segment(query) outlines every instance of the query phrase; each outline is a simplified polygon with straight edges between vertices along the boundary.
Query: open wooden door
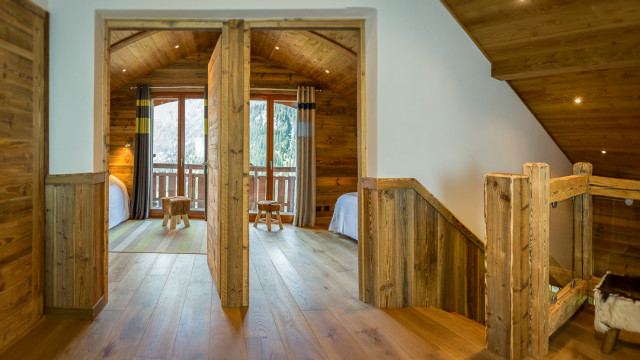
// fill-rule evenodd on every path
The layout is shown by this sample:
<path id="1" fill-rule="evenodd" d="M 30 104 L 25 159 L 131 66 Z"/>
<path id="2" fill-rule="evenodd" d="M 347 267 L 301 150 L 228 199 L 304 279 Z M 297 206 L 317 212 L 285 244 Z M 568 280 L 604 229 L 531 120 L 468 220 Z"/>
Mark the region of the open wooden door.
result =
<path id="1" fill-rule="evenodd" d="M 242 20 L 231 20 L 223 24 L 222 33 L 214 50 L 208 66 L 208 161 L 207 238 L 208 244 L 207 257 L 210 270 L 221 299 L 222 306 L 231 307 L 249 306 L 249 245 L 248 222 L 249 162 L 249 89 L 250 31 L 247 24 Z"/>
<path id="2" fill-rule="evenodd" d="M 44 130 L 46 111 L 46 38 L 48 23 L 46 12 L 27 1 L 5 0 L 0 4 L 0 62 L 2 69 L 0 80 L 0 161 L 0 240 L 0 353 L 9 345 L 42 319 L 44 308 L 44 175 L 45 171 Z"/>

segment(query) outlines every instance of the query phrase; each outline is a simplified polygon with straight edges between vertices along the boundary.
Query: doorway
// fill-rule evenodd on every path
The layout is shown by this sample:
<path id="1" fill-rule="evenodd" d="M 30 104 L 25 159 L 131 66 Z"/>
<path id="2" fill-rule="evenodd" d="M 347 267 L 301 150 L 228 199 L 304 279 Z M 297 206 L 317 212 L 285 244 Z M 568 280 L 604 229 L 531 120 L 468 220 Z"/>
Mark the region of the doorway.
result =
<path id="1" fill-rule="evenodd" d="M 297 101 L 296 96 L 279 94 L 281 95 L 252 95 L 250 102 L 250 123 L 249 127 L 250 137 L 250 171 L 249 210 L 253 213 L 257 212 L 257 201 L 276 200 L 281 204 L 281 213 L 289 215 L 295 213 L 296 174 L 297 152 Z"/>
<path id="2" fill-rule="evenodd" d="M 223 100 L 224 117 L 212 117 L 209 112 L 209 147 L 220 151 L 220 155 L 242 157 L 242 163 L 233 159 L 231 167 L 225 158 L 218 172 L 236 181 L 216 182 L 210 172 L 207 187 L 214 186 L 220 200 L 242 204 L 242 211 L 234 211 L 241 208 L 235 205 L 233 213 L 219 215 L 209 210 L 207 225 L 220 237 L 215 245 L 225 245 L 217 249 L 226 251 L 214 251 L 208 246 L 209 269 L 215 278 L 214 270 L 227 275 L 224 279 L 225 283 L 217 284 L 223 306 L 243 306 L 248 304 L 248 233 L 249 173 L 249 154 L 244 150 L 249 148 L 249 132 L 236 136 L 229 136 L 228 130 L 237 131 L 249 128 L 248 109 L 239 111 L 246 115 L 232 113 L 249 103 L 249 78 L 250 36 L 253 31 L 276 29 L 283 30 L 323 30 L 350 29 L 358 32 L 355 57 L 357 64 L 357 85 L 352 86 L 357 97 L 357 148 L 353 150 L 357 155 L 358 211 L 359 223 L 362 224 L 364 203 L 361 182 L 366 173 L 366 166 L 365 89 L 364 20 L 254 20 L 244 22 L 240 20 L 219 21 L 213 20 L 167 20 L 105 19 L 106 39 L 112 30 L 160 30 L 177 29 L 222 30 L 221 42 L 221 68 L 244 72 L 241 80 L 225 75 L 213 82 L 218 88 L 209 87 L 208 105 L 213 106 L 211 94 L 221 90 L 226 96 L 217 100 Z M 363 284 L 367 276 L 364 272 L 367 260 L 363 256 L 362 246 L 358 244 L 358 267 L 360 298 L 364 299 Z M 103 90 L 105 107 L 102 116 L 103 132 L 108 134 L 110 124 L 109 113 L 109 94 L 110 85 L 107 78 Z M 109 74 L 109 44 L 105 42 L 105 74 Z M 219 137 L 211 136 L 212 124 L 221 125 Z M 104 143 L 105 164 L 109 164 L 109 143 Z M 209 65 L 209 84 L 212 79 L 212 66 L 217 64 L 213 60 Z M 242 298 L 242 302 L 228 299 L 229 294 Z M 327 40 L 322 34 L 313 33 L 314 38 Z M 229 86 L 228 79 L 242 86 Z M 242 120 L 228 122 L 228 113 L 235 119 Z M 223 203 L 220 209 L 228 211 L 228 207 Z M 223 268 L 212 269 L 212 263 Z M 220 159 L 210 157 L 209 161 Z M 222 141 L 212 143 L 212 139 Z M 208 191 L 211 199 L 212 191 Z"/>
<path id="3" fill-rule="evenodd" d="M 205 198 L 205 141 L 204 120 L 205 102 L 203 94 L 175 94 L 157 93 L 152 96 L 152 105 L 151 140 L 152 144 L 150 216 L 162 216 L 162 205 L 161 198 L 173 196 L 185 196 L 191 199 L 190 217 L 204 218 Z"/>

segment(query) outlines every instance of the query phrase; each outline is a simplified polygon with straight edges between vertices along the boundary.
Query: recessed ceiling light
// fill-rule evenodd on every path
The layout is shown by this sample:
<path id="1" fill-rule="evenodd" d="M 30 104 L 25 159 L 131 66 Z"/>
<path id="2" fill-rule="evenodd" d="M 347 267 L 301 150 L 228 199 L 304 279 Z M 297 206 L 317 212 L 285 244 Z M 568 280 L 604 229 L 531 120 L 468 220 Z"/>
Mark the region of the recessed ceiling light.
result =
<path id="1" fill-rule="evenodd" d="M 327 69 L 327 70 L 324 71 L 327 73 L 331 72 Z"/>
<path id="2" fill-rule="evenodd" d="M 280 47 L 279 46 L 275 46 L 275 48 L 276 50 L 280 50 Z"/>
<path id="3" fill-rule="evenodd" d="M 606 154 L 607 153 L 606 150 L 602 150 L 601 152 L 602 154 Z"/>
<path id="4" fill-rule="evenodd" d="M 126 72 L 126 69 L 122 69 L 123 72 Z"/>
<path id="5" fill-rule="evenodd" d="M 179 44 L 176 44 L 175 47 L 176 49 L 179 48 Z"/>
<path id="6" fill-rule="evenodd" d="M 574 101 L 576 104 L 580 104 L 582 100 L 580 97 L 576 97 L 575 99 L 574 97 Z"/>

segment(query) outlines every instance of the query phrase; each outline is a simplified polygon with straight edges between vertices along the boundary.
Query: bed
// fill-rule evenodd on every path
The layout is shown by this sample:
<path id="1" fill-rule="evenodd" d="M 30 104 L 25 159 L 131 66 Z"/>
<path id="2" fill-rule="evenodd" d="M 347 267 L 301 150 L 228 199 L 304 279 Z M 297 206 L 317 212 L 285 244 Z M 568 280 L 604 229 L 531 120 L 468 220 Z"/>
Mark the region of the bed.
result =
<path id="1" fill-rule="evenodd" d="M 110 229 L 123 222 L 129 219 L 129 199 L 127 190 L 124 184 L 119 179 L 112 175 L 109 175 L 109 229 Z"/>
<path id="2" fill-rule="evenodd" d="M 352 192 L 341 195 L 336 202 L 332 219 L 329 227 L 329 231 L 345 235 L 358 241 L 358 203 L 357 192 Z"/>

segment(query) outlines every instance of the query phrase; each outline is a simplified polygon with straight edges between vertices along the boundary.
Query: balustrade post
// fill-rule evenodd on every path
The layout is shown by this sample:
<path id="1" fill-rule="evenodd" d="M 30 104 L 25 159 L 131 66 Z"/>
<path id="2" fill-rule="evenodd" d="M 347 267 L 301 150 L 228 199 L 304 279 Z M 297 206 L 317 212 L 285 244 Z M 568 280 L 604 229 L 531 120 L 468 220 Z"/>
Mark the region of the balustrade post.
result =
<path id="1" fill-rule="evenodd" d="M 529 247 L 530 219 L 529 207 L 530 187 L 529 179 L 526 175 L 488 174 L 485 178 L 485 208 L 486 242 L 485 258 L 486 274 L 486 349 L 504 358 L 519 359 L 526 357 L 528 353 L 529 329 L 529 298 L 531 269 L 529 259 Z"/>

